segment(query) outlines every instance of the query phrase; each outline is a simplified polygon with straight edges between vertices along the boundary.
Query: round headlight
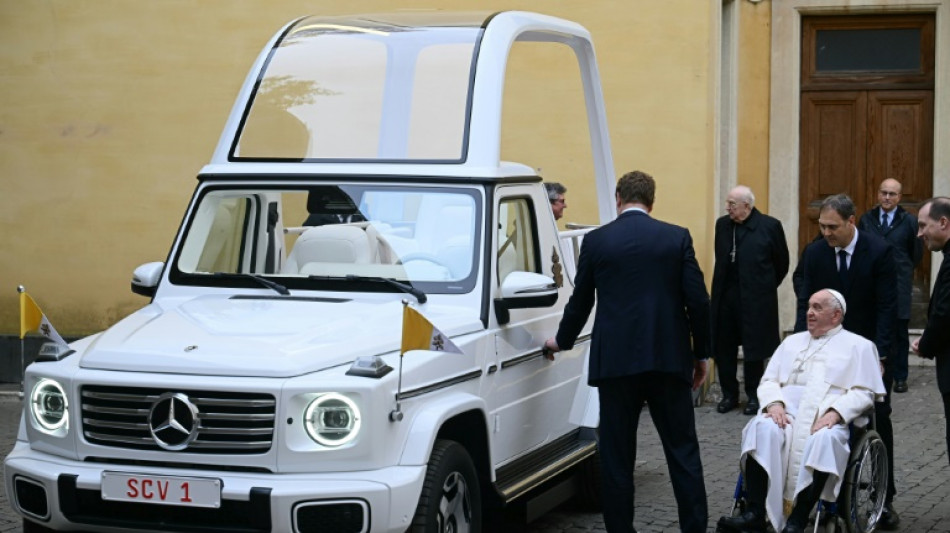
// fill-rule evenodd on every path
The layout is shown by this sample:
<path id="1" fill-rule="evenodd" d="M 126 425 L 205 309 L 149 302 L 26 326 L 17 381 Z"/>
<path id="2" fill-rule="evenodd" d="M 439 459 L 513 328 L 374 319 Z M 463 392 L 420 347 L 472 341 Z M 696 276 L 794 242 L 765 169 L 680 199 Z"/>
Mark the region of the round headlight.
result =
<path id="1" fill-rule="evenodd" d="M 337 393 L 327 393 L 316 397 L 307 407 L 304 417 L 306 430 L 311 438 L 322 445 L 334 447 L 345 444 L 353 440 L 358 433 L 361 425 L 360 412 L 355 403 L 347 397 Z"/>
<path id="2" fill-rule="evenodd" d="M 62 428 L 68 421 L 68 404 L 65 392 L 61 385 L 56 381 L 44 378 L 39 380 L 33 387 L 31 395 L 31 408 L 33 416 L 42 429 L 52 432 Z"/>

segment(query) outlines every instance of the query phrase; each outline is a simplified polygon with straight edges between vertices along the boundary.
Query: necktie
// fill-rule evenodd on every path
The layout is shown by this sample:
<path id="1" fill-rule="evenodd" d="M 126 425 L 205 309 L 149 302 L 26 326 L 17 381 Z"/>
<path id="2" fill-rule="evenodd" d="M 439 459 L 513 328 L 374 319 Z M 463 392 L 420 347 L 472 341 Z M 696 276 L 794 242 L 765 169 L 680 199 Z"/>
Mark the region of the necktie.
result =
<path id="1" fill-rule="evenodd" d="M 843 288 L 846 288 L 848 279 L 848 270 L 847 257 L 848 255 L 846 251 L 842 249 L 838 253 L 839 258 L 838 265 L 838 271 L 840 280 Z"/>
<path id="2" fill-rule="evenodd" d="M 882 228 L 887 228 L 888 226 L 888 217 L 886 212 L 882 210 L 881 220 L 881 224 Z"/>

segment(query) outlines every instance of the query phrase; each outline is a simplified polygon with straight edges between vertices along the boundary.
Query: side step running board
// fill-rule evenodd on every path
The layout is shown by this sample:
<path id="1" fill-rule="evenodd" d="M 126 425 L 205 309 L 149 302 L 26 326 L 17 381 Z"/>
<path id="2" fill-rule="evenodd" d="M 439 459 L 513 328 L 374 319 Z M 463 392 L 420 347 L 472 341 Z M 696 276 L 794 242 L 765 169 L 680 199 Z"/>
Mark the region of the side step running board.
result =
<path id="1" fill-rule="evenodd" d="M 510 502 L 579 464 L 596 453 L 596 438 L 593 428 L 581 428 L 546 445 L 541 448 L 498 469 L 496 476 L 495 488 L 506 502 Z"/>

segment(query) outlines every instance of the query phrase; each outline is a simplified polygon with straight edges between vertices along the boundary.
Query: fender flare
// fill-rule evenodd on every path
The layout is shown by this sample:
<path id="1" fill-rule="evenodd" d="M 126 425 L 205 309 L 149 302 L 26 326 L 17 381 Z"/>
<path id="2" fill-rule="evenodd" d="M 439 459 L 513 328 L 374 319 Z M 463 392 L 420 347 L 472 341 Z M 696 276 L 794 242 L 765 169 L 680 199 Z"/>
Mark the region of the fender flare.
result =
<path id="1" fill-rule="evenodd" d="M 430 402 L 418 413 L 411 418 L 411 426 L 408 431 L 399 464 L 403 466 L 411 466 L 426 465 L 440 429 L 446 421 L 460 414 L 476 410 L 484 420 L 486 429 L 488 427 L 486 403 L 481 397 L 466 393 L 457 392 L 438 397 L 438 402 Z M 489 455 L 492 447 L 488 446 Z"/>

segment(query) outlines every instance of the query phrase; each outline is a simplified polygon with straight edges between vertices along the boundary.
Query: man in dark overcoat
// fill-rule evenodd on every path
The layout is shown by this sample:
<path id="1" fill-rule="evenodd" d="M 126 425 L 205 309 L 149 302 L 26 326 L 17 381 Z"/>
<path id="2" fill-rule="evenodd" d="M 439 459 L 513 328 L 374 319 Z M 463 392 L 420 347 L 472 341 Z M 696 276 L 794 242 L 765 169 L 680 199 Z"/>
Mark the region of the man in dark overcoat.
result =
<path id="1" fill-rule="evenodd" d="M 922 258 L 923 250 L 921 240 L 917 237 L 918 229 L 917 219 L 899 205 L 902 198 L 902 186 L 896 179 L 885 179 L 880 185 L 878 195 L 879 204 L 864 214 L 859 221 L 858 229 L 880 236 L 894 247 L 897 278 L 897 320 L 895 326 L 895 348 L 890 363 L 894 381 L 894 392 L 902 393 L 907 391 L 909 341 L 908 330 L 911 307 L 912 284 L 913 270 Z"/>
<path id="2" fill-rule="evenodd" d="M 737 376 L 738 346 L 743 346 L 743 365 L 744 387 L 748 401 L 744 410 L 747 415 L 756 414 L 760 409 L 756 393 L 764 368 L 764 361 L 775 351 L 780 341 L 777 289 L 789 270 L 789 255 L 785 235 L 780 221 L 759 211 L 754 205 L 755 196 L 747 186 L 739 186 L 732 189 L 727 197 L 726 206 L 727 214 L 717 219 L 715 227 L 715 261 L 712 285 L 711 310 L 711 332 L 713 351 L 723 396 L 716 409 L 721 413 L 729 412 L 738 405 L 739 387 Z"/>

